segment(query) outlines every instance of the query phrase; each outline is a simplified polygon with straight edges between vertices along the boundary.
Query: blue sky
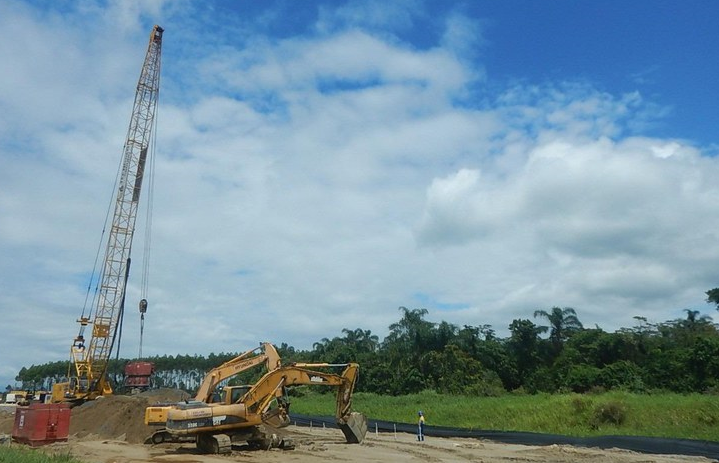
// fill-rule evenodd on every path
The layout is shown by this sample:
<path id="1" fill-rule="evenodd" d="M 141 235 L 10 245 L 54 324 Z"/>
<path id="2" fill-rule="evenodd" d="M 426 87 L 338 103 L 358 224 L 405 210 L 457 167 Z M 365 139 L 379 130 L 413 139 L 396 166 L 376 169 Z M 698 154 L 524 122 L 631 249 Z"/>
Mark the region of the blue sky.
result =
<path id="1" fill-rule="evenodd" d="M 153 23 L 165 27 L 157 139 L 150 288 L 143 352 L 150 355 L 243 351 L 265 340 L 308 349 L 318 339 L 340 335 L 343 328 L 369 329 L 383 339 L 400 306 L 429 309 L 428 320 L 492 327 L 502 336 L 514 318 L 531 318 L 534 310 L 571 306 L 584 324 L 611 330 L 634 325 L 634 315 L 656 322 L 683 317 L 685 308 L 715 315 L 703 292 L 719 285 L 719 195 L 717 59 L 719 9 L 714 2 L 525 2 L 355 1 L 295 2 L 83 1 L 8 1 L 0 5 L 0 183 L 0 352 L 0 385 L 9 383 L 22 365 L 66 359 L 81 309 L 129 119 L 135 86 Z M 144 217 L 140 212 L 127 300 L 138 300 Z M 135 355 L 139 334 L 137 315 L 126 320 L 121 356 Z"/>
<path id="2" fill-rule="evenodd" d="M 474 89 L 483 97 L 491 98 L 492 92 L 512 81 L 549 82 L 579 80 L 592 83 L 597 89 L 613 93 L 640 91 L 645 98 L 661 106 L 668 114 L 656 121 L 649 133 L 691 139 L 698 142 L 711 143 L 717 140 L 716 110 L 713 103 L 719 99 L 719 91 L 715 84 L 719 69 L 713 45 L 719 36 L 716 26 L 717 8 L 712 1 L 692 1 L 678 6 L 677 1 L 629 2 L 613 0 L 601 2 L 583 2 L 561 0 L 549 2 L 519 1 L 497 2 L 396 2 L 389 6 L 376 2 L 364 2 L 377 7 L 354 24 L 347 20 L 341 25 L 353 27 L 357 24 L 393 37 L 409 46 L 424 49 L 435 47 L 442 40 L 443 28 L 440 19 L 455 15 L 465 18 L 475 37 L 466 56 L 486 71 L 486 78 Z M 253 23 L 257 16 L 269 18 L 263 25 L 265 32 L 275 38 L 283 38 L 304 34 L 318 34 L 316 24 L 326 10 L 335 10 L 340 3 L 333 1 L 308 2 L 309 8 L 297 8 L 296 2 L 229 2 L 215 2 L 217 13 L 244 17 L 238 22 Z M 481 105 L 482 97 L 473 101 Z"/>
<path id="3" fill-rule="evenodd" d="M 605 2 L 492 2 L 473 4 L 472 13 L 479 16 L 484 13 L 490 16 L 486 34 L 493 47 L 485 57 L 487 73 L 500 84 L 507 79 L 528 79 L 533 81 L 584 80 L 605 91 L 613 93 L 640 91 L 645 98 L 667 109 L 669 113 L 650 130 L 650 134 L 686 138 L 705 143 L 715 143 L 717 138 L 716 109 L 713 103 L 719 96 L 716 84 L 719 68 L 712 45 L 719 34 L 714 26 L 717 15 L 717 5 L 710 1 L 678 3 L 674 1 L 628 2 L 610 0 Z"/>

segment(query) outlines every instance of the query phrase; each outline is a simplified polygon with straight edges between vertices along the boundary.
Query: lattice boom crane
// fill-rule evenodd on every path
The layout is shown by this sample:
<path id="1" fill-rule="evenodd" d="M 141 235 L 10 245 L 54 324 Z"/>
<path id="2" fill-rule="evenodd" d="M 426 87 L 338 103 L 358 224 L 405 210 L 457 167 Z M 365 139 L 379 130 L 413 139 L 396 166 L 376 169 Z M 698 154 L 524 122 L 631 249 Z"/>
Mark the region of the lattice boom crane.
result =
<path id="1" fill-rule="evenodd" d="M 53 388 L 53 402 L 91 400 L 101 395 L 111 394 L 112 390 L 106 371 L 121 320 L 124 303 L 132 243 L 142 184 L 158 100 L 160 77 L 162 36 L 164 31 L 160 26 L 155 25 L 150 35 L 149 44 L 138 83 L 118 180 L 114 212 L 104 257 L 102 273 L 99 282 L 98 293 L 93 302 L 94 315 L 82 315 L 78 320 L 80 330 L 71 347 L 71 362 L 68 382 L 55 384 Z M 84 332 L 88 325 L 92 325 L 92 336 L 87 344 Z"/>

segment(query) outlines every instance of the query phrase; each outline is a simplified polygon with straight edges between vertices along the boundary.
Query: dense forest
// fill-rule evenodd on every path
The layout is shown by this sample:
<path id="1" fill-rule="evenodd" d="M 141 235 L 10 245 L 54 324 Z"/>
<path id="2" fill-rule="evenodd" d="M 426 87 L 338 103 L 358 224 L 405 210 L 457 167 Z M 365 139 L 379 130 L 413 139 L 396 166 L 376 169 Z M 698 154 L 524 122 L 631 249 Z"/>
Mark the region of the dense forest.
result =
<path id="1" fill-rule="evenodd" d="M 719 393 L 719 327 L 710 317 L 695 310 L 685 310 L 686 317 L 655 324 L 637 316 L 635 326 L 608 333 L 599 327 L 587 328 L 583 326 L 575 309 L 555 307 L 535 311 L 530 318 L 513 320 L 509 325 L 509 337 L 501 339 L 490 325 L 462 326 L 426 320 L 428 310 L 399 307 L 400 319 L 389 326 L 389 335 L 382 341 L 368 329 L 343 329 L 341 335 L 316 342 L 311 350 L 298 350 L 284 343 L 277 346 L 284 362 L 301 361 L 339 363 L 353 361 L 361 364 L 361 377 L 356 390 L 391 395 L 399 395 L 431 390 L 444 394 L 495 396 L 511 391 L 530 393 L 621 389 L 637 392 L 663 391 Z M 237 353 L 213 353 L 206 357 L 195 355 L 160 356 L 149 358 L 156 365 L 155 386 L 172 387 L 194 392 L 208 370 L 234 357 Z M 66 380 L 68 360 L 21 368 L 16 379 L 24 389 L 50 389 L 53 383 Z M 114 359 L 109 366 L 110 377 L 121 383 L 123 367 L 128 360 Z M 707 302 L 719 308 L 719 287 L 706 292 Z M 256 375 L 239 375 L 233 382 L 251 382 Z"/>

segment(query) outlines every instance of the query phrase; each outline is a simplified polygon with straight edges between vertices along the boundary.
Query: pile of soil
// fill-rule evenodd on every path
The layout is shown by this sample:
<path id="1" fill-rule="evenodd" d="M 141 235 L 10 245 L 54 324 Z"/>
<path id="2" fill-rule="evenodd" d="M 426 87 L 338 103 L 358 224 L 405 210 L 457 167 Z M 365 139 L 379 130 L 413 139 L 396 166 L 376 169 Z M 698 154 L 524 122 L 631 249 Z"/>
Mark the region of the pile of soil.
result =
<path id="1" fill-rule="evenodd" d="M 146 407 L 160 403 L 174 403 L 188 398 L 188 394 L 183 391 L 172 389 L 158 389 L 131 396 L 116 395 L 99 398 L 75 407 L 71 410 L 70 429 L 70 434 L 82 439 L 107 439 L 120 440 L 135 444 L 142 443 L 156 428 L 144 425 L 144 417 Z M 2 414 L 0 418 L 0 433 L 11 434 L 14 422 L 14 415 L 8 415 Z"/>
<path id="2" fill-rule="evenodd" d="M 0 408 L 0 435 L 7 434 L 11 434 L 14 423 L 15 406 L 7 405 L 3 404 Z"/>

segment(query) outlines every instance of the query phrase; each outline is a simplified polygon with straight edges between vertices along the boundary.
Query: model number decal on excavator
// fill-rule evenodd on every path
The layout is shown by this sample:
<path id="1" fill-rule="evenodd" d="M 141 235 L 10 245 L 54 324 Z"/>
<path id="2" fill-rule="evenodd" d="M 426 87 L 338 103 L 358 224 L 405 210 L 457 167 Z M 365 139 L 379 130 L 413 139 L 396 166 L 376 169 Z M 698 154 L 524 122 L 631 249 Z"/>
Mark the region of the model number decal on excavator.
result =
<path id="1" fill-rule="evenodd" d="M 325 380 L 325 379 L 319 376 L 311 376 L 310 379 L 311 382 L 324 382 Z"/>

